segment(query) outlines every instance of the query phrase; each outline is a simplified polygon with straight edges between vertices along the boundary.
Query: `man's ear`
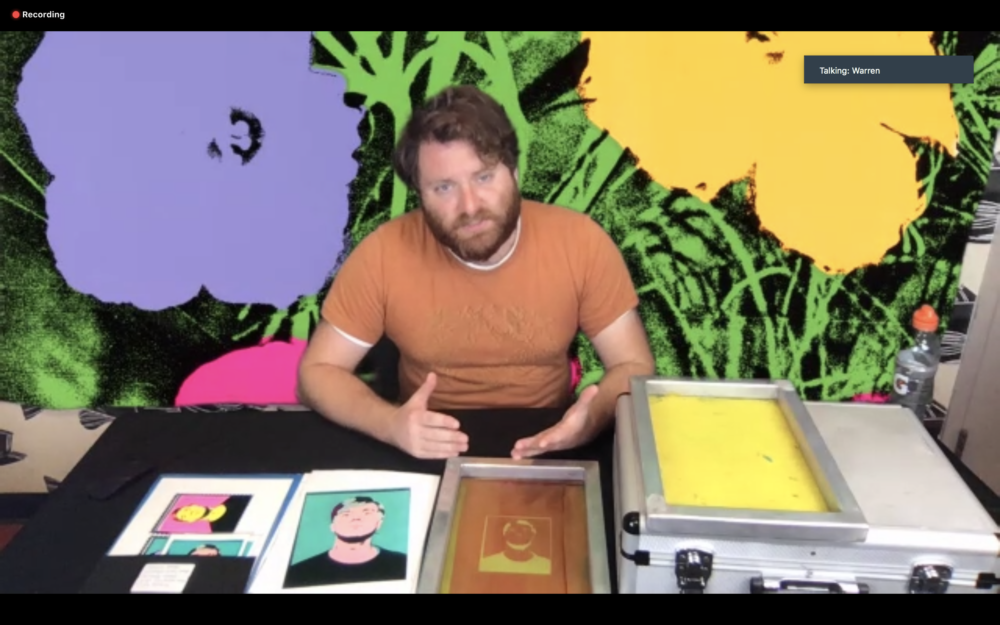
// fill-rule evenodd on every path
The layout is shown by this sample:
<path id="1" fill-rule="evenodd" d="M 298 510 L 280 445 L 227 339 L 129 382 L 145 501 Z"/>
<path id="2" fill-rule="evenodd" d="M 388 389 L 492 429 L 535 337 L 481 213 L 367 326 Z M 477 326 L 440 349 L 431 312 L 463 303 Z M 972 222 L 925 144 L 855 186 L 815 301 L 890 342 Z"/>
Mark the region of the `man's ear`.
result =
<path id="1" fill-rule="evenodd" d="M 515 169 L 513 173 L 514 175 L 515 181 L 519 183 L 519 173 L 518 169 Z"/>

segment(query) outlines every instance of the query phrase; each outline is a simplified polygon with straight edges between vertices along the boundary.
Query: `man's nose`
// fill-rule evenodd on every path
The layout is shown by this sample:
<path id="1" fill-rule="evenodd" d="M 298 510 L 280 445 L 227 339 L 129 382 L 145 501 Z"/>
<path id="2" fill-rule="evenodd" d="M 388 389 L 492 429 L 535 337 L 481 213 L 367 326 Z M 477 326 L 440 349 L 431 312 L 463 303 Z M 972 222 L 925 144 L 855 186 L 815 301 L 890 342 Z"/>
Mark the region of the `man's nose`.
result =
<path id="1" fill-rule="evenodd" d="M 473 190 L 467 186 L 462 188 L 460 197 L 459 208 L 462 213 L 468 215 L 472 215 L 478 212 L 478 202 Z"/>

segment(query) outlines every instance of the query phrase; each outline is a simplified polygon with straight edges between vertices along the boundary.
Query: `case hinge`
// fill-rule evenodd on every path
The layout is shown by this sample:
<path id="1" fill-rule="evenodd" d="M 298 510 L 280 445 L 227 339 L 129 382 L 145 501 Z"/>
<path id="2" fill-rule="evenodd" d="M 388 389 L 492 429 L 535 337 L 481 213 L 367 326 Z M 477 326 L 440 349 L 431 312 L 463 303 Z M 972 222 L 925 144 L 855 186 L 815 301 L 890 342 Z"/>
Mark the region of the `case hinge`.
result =
<path id="1" fill-rule="evenodd" d="M 815 593 L 838 594 L 850 594 L 865 595 L 870 594 L 870 588 L 867 584 L 859 583 L 847 583 L 808 579 L 765 579 L 762 575 L 750 579 L 750 594 L 810 594 Z"/>
<path id="2" fill-rule="evenodd" d="M 967 430 L 963 429 L 959 432 L 954 450 L 955 457 L 961 460 L 962 458 L 967 444 L 968 434 Z"/>
<path id="3" fill-rule="evenodd" d="M 953 569 L 949 566 L 939 565 L 918 565 L 913 568 L 910 576 L 909 589 L 910 594 L 946 594 L 948 590 L 953 573 Z"/>
<path id="4" fill-rule="evenodd" d="M 681 594 L 702 594 L 706 588 L 712 573 L 713 555 L 703 551 L 689 549 L 676 552 L 675 557 L 675 572 L 677 580 L 677 585 L 680 590 Z"/>

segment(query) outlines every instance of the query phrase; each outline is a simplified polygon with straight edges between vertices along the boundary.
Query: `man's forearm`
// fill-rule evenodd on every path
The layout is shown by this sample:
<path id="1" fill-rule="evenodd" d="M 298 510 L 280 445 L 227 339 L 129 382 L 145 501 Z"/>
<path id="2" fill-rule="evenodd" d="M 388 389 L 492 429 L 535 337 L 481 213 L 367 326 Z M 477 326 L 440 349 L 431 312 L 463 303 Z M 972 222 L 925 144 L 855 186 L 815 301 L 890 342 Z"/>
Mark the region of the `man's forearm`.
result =
<path id="1" fill-rule="evenodd" d="M 590 415 L 592 422 L 593 435 L 600 433 L 615 417 L 617 402 L 619 396 L 630 392 L 630 377 L 653 375 L 655 371 L 655 364 L 636 362 L 620 364 L 606 371 L 604 375 L 598 384 L 599 392 L 591 404 Z"/>
<path id="2" fill-rule="evenodd" d="M 298 389 L 301 402 L 319 413 L 329 420 L 347 428 L 359 431 L 388 444 L 395 444 L 391 435 L 391 418 L 397 408 L 376 395 L 367 384 L 351 372 L 335 366 L 323 364 L 311 364 L 303 367 L 300 371 Z"/>

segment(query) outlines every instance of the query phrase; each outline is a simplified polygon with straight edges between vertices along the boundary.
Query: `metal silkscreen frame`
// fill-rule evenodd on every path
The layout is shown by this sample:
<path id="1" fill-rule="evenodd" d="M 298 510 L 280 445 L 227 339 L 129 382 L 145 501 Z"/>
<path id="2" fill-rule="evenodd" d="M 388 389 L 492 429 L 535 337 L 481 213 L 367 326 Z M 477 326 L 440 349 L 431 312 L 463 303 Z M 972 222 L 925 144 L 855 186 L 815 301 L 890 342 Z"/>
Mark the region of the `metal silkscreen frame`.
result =
<path id="1" fill-rule="evenodd" d="M 825 444 L 806 407 L 789 381 L 707 381 L 665 378 L 656 376 L 639 376 L 631 378 L 631 398 L 647 514 L 646 523 L 651 533 L 662 535 L 679 535 L 788 540 L 817 540 L 835 542 L 862 542 L 867 538 L 868 524 L 834 458 Z M 716 398 L 776 400 L 831 511 L 827 513 L 811 513 L 734 509 L 668 505 L 662 481 L 649 401 L 650 397 L 668 395 L 692 396 Z"/>
<path id="2" fill-rule="evenodd" d="M 610 594 L 611 590 L 603 503 L 598 463 L 589 461 L 529 460 L 459 457 L 448 460 L 441 483 L 422 562 L 417 594 L 440 594 L 461 482 L 464 478 L 477 479 L 579 483 L 584 485 L 591 594 Z"/>

